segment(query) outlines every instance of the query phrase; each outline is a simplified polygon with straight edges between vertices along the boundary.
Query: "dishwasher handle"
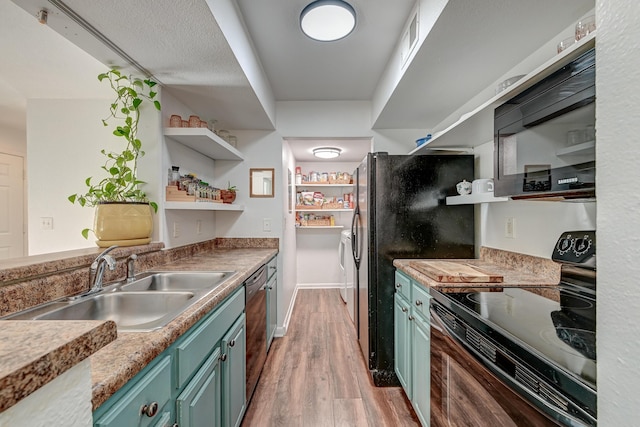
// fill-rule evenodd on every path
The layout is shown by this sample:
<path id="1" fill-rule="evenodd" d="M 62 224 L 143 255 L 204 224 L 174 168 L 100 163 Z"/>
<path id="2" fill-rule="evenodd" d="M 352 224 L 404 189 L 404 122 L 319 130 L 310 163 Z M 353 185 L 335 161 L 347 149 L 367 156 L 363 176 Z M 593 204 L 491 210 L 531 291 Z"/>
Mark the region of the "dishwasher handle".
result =
<path id="1" fill-rule="evenodd" d="M 246 290 L 246 303 L 259 291 L 264 289 L 267 281 L 266 272 L 266 267 L 262 265 L 262 267 L 244 282 Z"/>

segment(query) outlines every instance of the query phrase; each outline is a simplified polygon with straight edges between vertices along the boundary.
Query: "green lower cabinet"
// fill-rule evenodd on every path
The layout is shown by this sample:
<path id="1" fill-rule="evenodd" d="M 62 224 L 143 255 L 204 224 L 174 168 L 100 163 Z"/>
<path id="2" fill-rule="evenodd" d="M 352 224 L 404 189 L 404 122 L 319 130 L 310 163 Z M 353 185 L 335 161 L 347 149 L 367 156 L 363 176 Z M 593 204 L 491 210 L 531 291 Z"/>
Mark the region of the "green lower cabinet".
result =
<path id="1" fill-rule="evenodd" d="M 153 425 L 158 419 L 164 406 L 170 401 L 171 393 L 172 358 L 169 354 L 158 358 L 154 364 L 144 371 L 138 381 L 126 390 L 122 398 L 118 399 L 107 411 L 97 418 L 95 427 L 110 427 L 133 426 L 145 427 Z"/>
<path id="2" fill-rule="evenodd" d="M 274 256 L 267 264 L 267 271 L 268 279 L 266 287 L 267 319 L 267 352 L 268 352 L 276 332 L 277 324 L 277 256 Z"/>
<path id="3" fill-rule="evenodd" d="M 266 290 L 267 294 L 266 298 L 267 304 L 267 351 L 269 351 L 272 342 L 275 335 L 276 328 L 277 324 L 277 279 L 275 274 L 269 281 L 266 286 Z"/>
<path id="4" fill-rule="evenodd" d="M 430 423 L 430 341 L 429 302 L 430 298 L 428 290 L 397 270 L 396 275 L 396 292 L 394 298 L 394 361 L 395 372 L 422 425 L 428 427 Z M 410 290 L 406 288 L 410 285 Z"/>
<path id="5" fill-rule="evenodd" d="M 409 303 L 402 297 L 400 293 L 396 293 L 394 299 L 394 343 L 395 355 L 394 368 L 400 382 L 406 393 L 408 398 L 411 399 L 411 385 L 410 381 L 411 357 L 410 339 L 411 329 L 411 324 L 409 318 Z"/>
<path id="6" fill-rule="evenodd" d="M 211 426 L 221 426 L 222 414 L 220 405 L 221 397 L 221 353 L 220 348 L 217 348 L 206 361 L 197 373 L 188 384 L 176 400 L 177 420 L 178 425 L 182 427 Z"/>
<path id="7" fill-rule="evenodd" d="M 246 352 L 245 291 L 243 286 L 229 296 L 223 303 L 202 319 L 119 390 L 93 414 L 95 427 L 121 427 L 125 426 L 148 427 L 202 427 L 207 426 L 239 427 L 246 408 Z"/>
<path id="8" fill-rule="evenodd" d="M 222 341 L 223 356 L 221 357 L 222 361 L 222 369 L 223 385 L 222 390 L 223 426 L 228 427 L 237 427 L 241 424 L 246 408 L 246 331 L 245 313 L 243 313 L 226 335 Z"/>
<path id="9" fill-rule="evenodd" d="M 163 412 L 160 416 L 158 420 L 154 425 L 153 423 L 153 427 L 176 427 L 176 425 L 172 420 L 172 416 L 171 412 L 167 411 L 168 412 Z"/>
<path id="10" fill-rule="evenodd" d="M 412 322 L 412 383 L 413 387 L 411 400 L 414 409 L 423 426 L 428 426 L 430 421 L 430 325 L 418 314 L 414 314 Z"/>

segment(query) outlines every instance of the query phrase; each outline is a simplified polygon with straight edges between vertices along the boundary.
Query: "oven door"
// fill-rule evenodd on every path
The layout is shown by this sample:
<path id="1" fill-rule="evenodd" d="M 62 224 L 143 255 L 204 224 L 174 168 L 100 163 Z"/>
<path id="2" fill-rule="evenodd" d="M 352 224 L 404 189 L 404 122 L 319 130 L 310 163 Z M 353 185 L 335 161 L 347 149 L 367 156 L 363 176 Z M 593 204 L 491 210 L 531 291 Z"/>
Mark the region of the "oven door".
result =
<path id="1" fill-rule="evenodd" d="M 431 427 L 447 426 L 502 427 L 500 426 L 527 427 L 556 426 L 560 424 L 552 420 L 531 405 L 517 393 L 499 379 L 481 363 L 460 343 L 450 334 L 437 314 L 431 308 Z"/>

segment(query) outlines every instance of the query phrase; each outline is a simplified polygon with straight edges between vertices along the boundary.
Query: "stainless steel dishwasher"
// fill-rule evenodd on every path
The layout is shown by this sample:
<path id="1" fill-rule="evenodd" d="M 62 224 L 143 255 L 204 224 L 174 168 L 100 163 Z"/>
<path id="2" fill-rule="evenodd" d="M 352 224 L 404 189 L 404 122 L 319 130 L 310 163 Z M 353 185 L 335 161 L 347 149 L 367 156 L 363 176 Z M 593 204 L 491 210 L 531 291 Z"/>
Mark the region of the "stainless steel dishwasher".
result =
<path id="1" fill-rule="evenodd" d="M 246 327 L 247 333 L 246 352 L 246 387 L 247 403 L 249 402 L 257 384 L 260 374 L 265 362 L 267 354 L 266 345 L 267 340 L 266 311 L 266 287 L 267 275 L 266 266 L 263 266 L 245 281 L 246 294 Z"/>

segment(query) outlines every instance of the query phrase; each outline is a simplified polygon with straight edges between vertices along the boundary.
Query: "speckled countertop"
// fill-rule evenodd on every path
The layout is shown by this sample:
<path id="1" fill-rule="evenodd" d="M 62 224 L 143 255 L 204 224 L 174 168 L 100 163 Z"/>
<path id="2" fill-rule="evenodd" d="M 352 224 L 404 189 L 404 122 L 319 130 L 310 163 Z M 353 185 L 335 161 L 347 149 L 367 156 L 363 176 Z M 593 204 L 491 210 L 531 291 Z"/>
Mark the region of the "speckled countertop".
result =
<path id="1" fill-rule="evenodd" d="M 116 339 L 116 324 L 111 321 L 3 321 L 0 333 L 0 412 L 4 411 L 103 347 Z"/>
<path id="2" fill-rule="evenodd" d="M 277 249 L 242 248 L 244 249 L 216 249 L 208 253 L 197 255 L 158 266 L 153 270 L 234 270 L 237 274 L 161 329 L 149 332 L 119 332 L 116 340 L 91 356 L 91 363 L 93 390 L 92 402 L 93 410 L 97 408 L 185 332 L 235 290 L 261 265 L 265 263 L 277 253 Z"/>
<path id="3" fill-rule="evenodd" d="M 497 283 L 476 282 L 472 283 L 442 283 L 433 279 L 410 266 L 410 262 L 419 261 L 414 259 L 395 259 L 393 265 L 421 284 L 429 288 L 434 288 L 442 292 L 469 292 L 476 291 L 498 292 L 507 287 L 520 287 L 554 300 L 559 298 L 557 286 L 560 280 L 560 264 L 548 259 L 491 248 L 481 247 L 480 259 L 445 259 L 449 262 L 456 262 L 478 267 L 484 271 L 503 276 L 503 282 Z"/>
<path id="4" fill-rule="evenodd" d="M 197 322 L 240 286 L 253 272 L 277 253 L 277 239 L 223 239 L 158 252 L 163 245 L 118 249 L 125 258 L 128 252 L 149 253 L 148 257 L 139 258 L 139 272 L 146 271 L 215 270 L 236 271 L 236 274 L 162 328 L 149 332 L 117 332 L 113 321 L 21 321 L 3 320 L 0 333 L 0 413 L 84 359 L 90 357 L 92 380 L 92 408 L 96 409 Z M 5 314 L 40 303 L 45 288 L 48 300 L 82 291 L 86 281 L 84 268 L 67 270 L 70 262 L 82 267 L 93 259 L 95 251 L 91 250 L 88 254 L 71 254 L 77 258 L 69 260 L 43 260 L 42 264 L 9 266 L 1 278 L 6 279 L 0 297 Z M 64 287 L 76 275 L 79 285 L 69 290 Z M 19 283 L 20 277 L 34 278 L 31 282 Z M 49 272 L 59 272 L 59 277 L 42 275 Z M 113 278 L 119 277 L 124 271 L 118 271 Z"/>

